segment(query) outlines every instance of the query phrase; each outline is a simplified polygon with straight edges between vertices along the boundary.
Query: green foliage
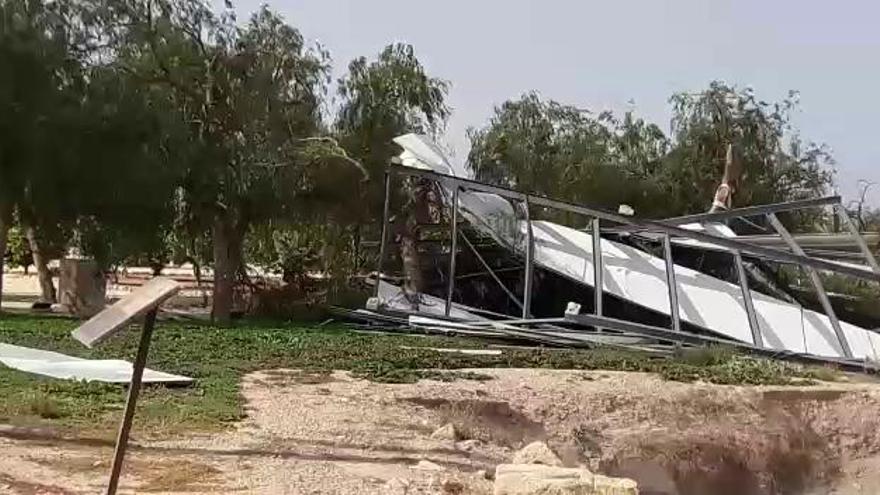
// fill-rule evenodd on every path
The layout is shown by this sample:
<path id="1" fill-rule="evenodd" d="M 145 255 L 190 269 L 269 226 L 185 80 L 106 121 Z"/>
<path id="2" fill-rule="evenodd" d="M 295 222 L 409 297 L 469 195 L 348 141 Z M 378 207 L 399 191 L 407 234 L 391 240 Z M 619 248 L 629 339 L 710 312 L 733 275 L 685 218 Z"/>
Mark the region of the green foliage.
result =
<path id="1" fill-rule="evenodd" d="M 698 380 L 720 384 L 770 385 L 809 384 L 811 375 L 801 367 L 784 362 L 735 355 L 723 361 L 706 364 L 693 364 L 686 362 L 673 363 L 668 366 L 662 368 L 659 372 L 662 377 L 668 380 L 690 382 Z"/>
<path id="2" fill-rule="evenodd" d="M 707 90 L 696 94 L 679 92 L 670 99 L 673 107 L 673 139 L 667 138 L 657 126 L 636 118 L 629 112 L 621 120 L 606 112 L 596 115 L 581 109 L 542 99 L 534 92 L 499 106 L 487 126 L 468 131 L 472 146 L 467 162 L 478 179 L 578 202 L 616 209 L 620 203 L 632 205 L 639 216 L 658 217 L 705 211 L 711 203 L 716 188 L 722 177 L 728 144 L 735 145 L 737 161 L 744 169 L 743 179 L 736 186 L 735 203 L 741 205 L 771 203 L 816 196 L 825 191 L 831 183 L 830 167 L 835 163 L 826 147 L 802 141 L 792 126 L 791 115 L 798 105 L 794 93 L 777 104 L 760 101 L 749 88 L 742 90 L 714 81 Z M 817 222 L 817 217 L 801 217 L 787 220 L 803 223 Z"/>
<path id="3" fill-rule="evenodd" d="M 10 266 L 26 269 L 33 263 L 32 256 L 28 242 L 20 226 L 15 225 L 9 229 L 8 234 L 7 242 L 6 263 Z"/>
<path id="4" fill-rule="evenodd" d="M 656 372 L 669 380 L 690 381 L 699 380 L 724 384 L 801 384 L 810 379 L 821 379 L 818 371 L 787 363 L 753 358 L 719 350 L 689 352 L 677 359 L 658 358 L 637 352 L 598 348 L 593 350 L 556 350 L 506 349 L 502 355 L 485 356 L 435 352 L 434 347 L 468 348 L 476 344 L 473 340 L 415 336 L 362 335 L 335 327 L 311 328 L 300 325 L 250 322 L 236 329 L 168 322 L 156 328 L 148 365 L 154 368 L 195 377 L 195 385 L 186 389 L 145 388 L 138 414 L 138 426 L 147 430 L 170 427 L 181 431 L 193 428 L 214 428 L 243 417 L 243 405 L 238 386 L 243 373 L 274 368 L 305 369 L 317 373 L 333 370 L 348 370 L 357 376 L 381 382 L 402 383 L 426 379 L 453 380 L 457 379 L 486 380 L 488 375 L 460 370 L 480 368 L 533 368 Z M 124 400 L 124 388 L 116 385 L 47 379 L 0 367 L 0 421 L 22 422 L 33 416 L 56 415 L 67 425 L 113 424 Z M 139 333 L 122 333 L 95 350 L 84 348 L 68 336 L 77 321 L 53 317 L 6 317 L 0 321 L 0 341 L 51 350 L 88 358 L 134 359 Z"/>
<path id="5" fill-rule="evenodd" d="M 743 168 L 743 178 L 736 188 L 736 203 L 743 205 L 761 204 L 815 197 L 825 191 L 831 183 L 831 167 L 835 164 L 827 147 L 803 141 L 793 126 L 791 115 L 798 107 L 798 94 L 792 90 L 782 101 L 772 103 L 759 99 L 751 88 L 741 89 L 716 81 L 705 91 L 696 94 L 679 92 L 670 99 L 673 107 L 673 128 L 676 144 L 665 164 L 667 180 L 676 185 L 672 198 L 683 212 L 704 210 L 719 182 L 728 144 L 734 144 L 737 159 Z M 803 218 L 805 223 L 815 218 Z"/>
<path id="6" fill-rule="evenodd" d="M 349 155 L 360 162 L 368 172 L 370 180 L 360 192 L 368 207 L 357 210 L 357 219 L 363 223 L 377 218 L 380 214 L 384 192 L 383 183 L 384 170 L 400 150 L 392 141 L 393 137 L 412 132 L 436 136 L 444 127 L 450 111 L 445 101 L 449 86 L 449 82 L 429 76 L 410 45 L 396 43 L 386 46 L 374 62 L 361 57 L 351 61 L 348 68 L 348 74 L 339 80 L 338 91 L 341 102 L 334 126 L 341 145 Z"/>
<path id="7" fill-rule="evenodd" d="M 383 172 L 398 149 L 391 139 L 409 131 L 439 137 L 451 112 L 445 100 L 451 83 L 432 76 L 409 45 L 394 42 L 371 59 L 358 56 L 338 82 L 336 115 L 326 115 L 331 68 L 330 55 L 321 46 L 309 46 L 299 31 L 267 7 L 262 7 L 242 23 L 230 6 L 218 12 L 205 0 L 7 0 L 0 3 L 0 199 L 0 212 L 16 212 L 20 226 L 12 231 L 10 263 L 30 264 L 20 227 L 34 226 L 47 257 L 56 257 L 70 244 L 105 265 L 144 264 L 159 267 L 170 260 L 214 267 L 221 280 L 236 280 L 250 260 L 295 281 L 309 271 L 321 271 L 340 281 L 362 268 L 361 240 L 377 238 L 383 195 Z M 499 106 L 486 126 L 469 132 L 473 147 L 467 160 L 478 179 L 612 209 L 625 202 L 641 216 L 665 216 L 706 210 L 719 179 L 727 144 L 734 144 L 745 173 L 737 188 L 736 204 L 766 203 L 818 195 L 830 185 L 833 160 L 826 148 L 801 140 L 790 119 L 797 106 L 796 93 L 774 104 L 760 100 L 752 91 L 714 82 L 704 92 L 674 94 L 672 136 L 632 114 L 593 113 L 528 94 Z M 392 202 L 411 213 L 415 202 L 423 206 L 433 191 L 414 182 L 393 192 Z M 783 218 L 796 226 L 817 223 L 818 217 Z M 535 217 L 564 217 L 547 211 L 535 211 Z M 871 222 L 871 213 L 859 210 L 859 221 Z"/>
<path id="8" fill-rule="evenodd" d="M 670 144 L 658 128 L 628 114 L 619 122 L 609 112 L 596 116 L 584 110 L 550 101 L 542 101 L 536 93 L 530 93 L 515 101 L 509 101 L 497 108 L 489 124 L 482 129 L 468 131 L 472 146 L 467 162 L 478 179 L 577 202 L 616 209 L 619 204 L 629 204 L 639 212 L 662 209 L 667 203 L 662 200 L 656 183 L 652 180 L 652 173 Z"/>
<path id="9" fill-rule="evenodd" d="M 344 227 L 331 224 L 316 225 L 308 224 L 276 224 L 272 223 L 255 227 L 246 240 L 246 251 L 248 258 L 265 268 L 281 275 L 286 283 L 301 283 L 309 273 L 322 273 L 343 277 L 352 271 L 350 253 L 352 249 Z M 337 231 L 342 235 L 333 235 Z"/>

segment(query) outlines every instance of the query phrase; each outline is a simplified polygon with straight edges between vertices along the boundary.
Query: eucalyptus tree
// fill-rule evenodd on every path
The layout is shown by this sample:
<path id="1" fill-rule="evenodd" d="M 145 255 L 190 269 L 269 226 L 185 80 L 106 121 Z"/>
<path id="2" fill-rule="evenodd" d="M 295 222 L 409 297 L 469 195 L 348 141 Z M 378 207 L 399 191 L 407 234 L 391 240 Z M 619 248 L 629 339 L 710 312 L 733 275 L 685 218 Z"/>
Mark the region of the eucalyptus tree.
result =
<path id="1" fill-rule="evenodd" d="M 670 193 L 669 198 L 681 212 L 703 211 L 722 175 L 728 146 L 733 146 L 735 159 L 742 170 L 741 180 L 735 186 L 735 203 L 741 205 L 761 204 L 814 197 L 825 192 L 831 184 L 834 161 L 827 147 L 802 140 L 792 121 L 792 114 L 798 106 L 798 94 L 793 91 L 780 101 L 770 102 L 760 99 L 750 87 L 742 89 L 715 81 L 704 91 L 697 93 L 679 93 L 671 97 L 673 114 L 672 127 L 675 146 L 665 161 L 664 183 Z"/>
<path id="2" fill-rule="evenodd" d="M 664 203 L 658 200 L 659 189 L 653 179 L 670 144 L 658 127 L 628 114 L 621 121 L 608 112 L 598 114 L 550 100 L 543 100 L 535 93 L 529 93 L 519 99 L 506 102 L 496 109 L 488 124 L 482 128 L 468 130 L 472 146 L 467 162 L 477 179 L 586 204 L 616 209 L 622 203 L 631 205 L 641 214 L 662 209 Z M 539 212 L 544 215 L 564 216 L 557 213 Z"/>
<path id="3" fill-rule="evenodd" d="M 411 45 L 397 43 L 386 46 L 375 60 L 369 61 L 363 57 L 353 60 L 349 65 L 347 74 L 339 80 L 338 91 L 341 101 L 335 124 L 335 129 L 342 147 L 364 166 L 371 179 L 362 186 L 361 195 L 366 207 L 356 210 L 354 235 L 356 244 L 365 225 L 377 225 L 382 211 L 384 173 L 392 157 L 399 153 L 399 148 L 391 141 L 394 137 L 408 133 L 426 134 L 436 138 L 443 129 L 451 111 L 445 101 L 450 83 L 429 75 Z M 422 181 L 408 181 L 405 190 L 393 191 L 397 204 L 404 203 L 405 218 L 397 222 L 406 279 L 406 287 L 411 292 L 419 292 L 422 288 L 420 263 L 417 245 L 419 237 L 418 224 L 428 218 L 430 186 Z"/>
<path id="4" fill-rule="evenodd" d="M 189 217 L 198 228 L 208 228 L 212 236 L 214 277 L 213 318 L 223 324 L 230 322 L 235 284 L 243 274 L 243 241 L 250 226 L 275 218 L 294 215 L 298 206 L 315 199 L 332 202 L 339 193 L 326 185 L 328 169 L 334 169 L 336 182 L 356 181 L 359 175 L 347 161 L 337 159 L 339 150 L 315 138 L 323 132 L 320 110 L 328 81 L 329 59 L 325 51 L 307 47 L 301 33 L 265 6 L 240 25 L 228 4 L 226 12 L 216 15 L 207 4 L 198 0 L 146 0 L 136 1 L 100 2 L 94 10 L 113 49 L 113 65 L 152 92 L 151 98 L 176 112 L 177 119 L 185 124 L 184 138 L 175 141 L 174 155 L 181 172 L 180 184 Z"/>

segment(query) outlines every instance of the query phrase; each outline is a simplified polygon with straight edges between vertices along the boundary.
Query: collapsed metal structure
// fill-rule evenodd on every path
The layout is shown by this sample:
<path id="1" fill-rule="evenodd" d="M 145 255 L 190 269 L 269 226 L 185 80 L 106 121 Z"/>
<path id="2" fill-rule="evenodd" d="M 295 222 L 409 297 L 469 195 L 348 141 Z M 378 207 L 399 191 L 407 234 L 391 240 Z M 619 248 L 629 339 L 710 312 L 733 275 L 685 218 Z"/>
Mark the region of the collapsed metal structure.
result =
<path id="1" fill-rule="evenodd" d="M 880 265 L 836 196 L 743 208 L 657 220 L 647 220 L 458 177 L 433 144 L 420 136 L 408 135 L 395 140 L 405 149 L 398 164 L 390 166 L 385 178 L 385 202 L 374 298 L 358 316 L 366 321 L 387 318 L 423 330 L 503 336 L 557 345 L 592 345 L 598 342 L 652 349 L 668 346 L 724 344 L 762 355 L 835 363 L 862 368 L 879 361 L 880 335 L 839 320 L 819 273 L 833 273 L 874 283 L 880 282 Z M 442 311 L 427 312 L 391 302 L 396 289 L 382 279 L 390 245 L 390 207 L 394 180 L 407 177 L 436 183 L 449 211 L 449 255 Z M 744 259 L 794 265 L 807 273 L 825 317 L 818 317 L 800 307 L 803 345 L 793 343 L 789 326 L 791 309 L 783 302 L 755 292 L 750 285 Z M 812 208 L 832 208 L 864 261 L 864 266 L 808 254 L 776 215 Z M 456 259 L 463 246 L 472 254 L 495 284 L 521 311 L 518 317 L 488 312 L 453 301 L 456 290 Z M 580 305 L 570 304 L 564 314 L 535 319 L 532 309 L 537 243 L 540 267 L 594 288 L 591 312 L 580 313 Z M 725 282 L 675 264 L 673 246 L 730 255 L 738 285 L 737 303 L 744 309 L 746 333 L 724 319 L 707 320 L 704 316 L 729 306 L 731 294 Z M 463 220 L 473 224 L 524 259 L 521 299 L 505 284 L 460 228 Z M 652 279 L 658 260 L 634 248 L 606 239 L 612 236 L 628 236 L 661 245 L 667 308 L 658 307 Z M 605 312 L 605 302 L 609 295 L 669 316 L 667 326 L 626 319 Z M 720 221 L 762 216 L 778 235 L 776 244 L 788 249 L 767 246 L 774 240 L 764 235 L 758 243 L 737 236 Z M 531 220 L 532 208 L 559 210 L 587 217 L 589 226 L 581 232 L 552 223 Z M 506 233 L 488 224 L 490 219 L 512 217 L 516 225 Z M 625 258 L 630 265 L 612 266 L 607 263 Z M 615 251 L 625 248 L 625 256 L 614 258 Z M 683 301 L 691 306 L 682 314 Z M 547 245 L 554 243 L 555 252 L 548 251 Z M 834 339 L 824 330 L 830 326 Z"/>

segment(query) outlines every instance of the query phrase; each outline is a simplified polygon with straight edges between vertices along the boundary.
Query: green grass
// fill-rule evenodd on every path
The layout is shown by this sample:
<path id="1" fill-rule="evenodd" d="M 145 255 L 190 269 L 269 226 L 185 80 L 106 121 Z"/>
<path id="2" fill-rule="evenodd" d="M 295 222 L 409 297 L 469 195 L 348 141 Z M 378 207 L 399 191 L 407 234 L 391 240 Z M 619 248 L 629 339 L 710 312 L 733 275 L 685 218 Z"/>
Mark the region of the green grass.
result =
<path id="1" fill-rule="evenodd" d="M 448 380 L 464 379 L 485 380 L 489 376 L 456 370 L 467 368 L 531 367 L 536 368 L 657 372 L 667 379 L 685 381 L 700 380 L 717 383 L 778 384 L 803 383 L 804 379 L 819 378 L 810 369 L 785 363 L 750 358 L 724 350 L 691 351 L 673 359 L 655 358 L 639 353 L 603 349 L 570 351 L 508 350 L 497 356 L 444 353 L 411 347 L 474 347 L 474 340 L 358 334 L 337 326 L 319 328 L 293 323 L 242 322 L 236 328 L 221 328 L 205 325 L 160 322 L 154 336 L 147 365 L 154 369 L 191 376 L 197 380 L 193 386 L 180 388 L 144 387 L 136 421 L 139 430 L 156 432 L 220 427 L 243 417 L 239 385 L 242 374 L 259 369 L 296 368 L 315 370 L 350 370 L 357 376 L 380 382 L 412 382 L 426 378 Z M 15 423 L 35 422 L 112 432 L 124 402 L 124 386 L 49 379 L 0 367 L 0 422 Z M 112 358 L 133 360 L 136 350 L 138 331 L 124 332 L 91 351 L 69 337 L 78 322 L 63 317 L 0 316 L 0 342 L 57 351 L 86 358 Z"/>

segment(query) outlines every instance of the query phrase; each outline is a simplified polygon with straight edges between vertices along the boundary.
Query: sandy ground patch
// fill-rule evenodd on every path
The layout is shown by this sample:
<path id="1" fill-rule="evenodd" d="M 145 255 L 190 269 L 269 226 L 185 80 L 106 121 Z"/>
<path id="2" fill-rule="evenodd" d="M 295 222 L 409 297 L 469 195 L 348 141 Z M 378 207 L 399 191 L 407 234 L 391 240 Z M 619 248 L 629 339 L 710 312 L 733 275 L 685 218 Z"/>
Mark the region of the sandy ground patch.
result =
<path id="1" fill-rule="evenodd" d="M 130 454 L 121 493 L 424 494 L 491 493 L 493 466 L 508 461 L 519 447 L 533 440 L 545 440 L 568 465 L 586 465 L 594 470 L 637 478 L 645 493 L 687 494 L 710 493 L 799 493 L 880 494 L 880 387 L 870 383 L 823 384 L 813 387 L 740 387 L 666 382 L 654 376 L 636 373 L 535 370 L 478 370 L 494 376 L 494 380 L 444 382 L 424 380 L 416 384 L 381 384 L 354 379 L 344 372 L 319 375 L 292 370 L 271 370 L 246 375 L 241 386 L 248 405 L 248 418 L 233 429 L 219 434 L 138 442 Z M 105 482 L 111 450 L 106 439 L 60 438 L 52 432 L 6 428 L 0 432 L 0 493 L 37 494 L 98 493 Z M 431 433 L 448 422 L 456 426 L 457 438 L 434 439 Z"/>

